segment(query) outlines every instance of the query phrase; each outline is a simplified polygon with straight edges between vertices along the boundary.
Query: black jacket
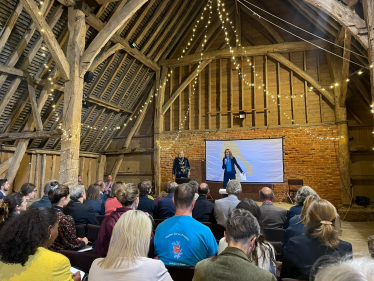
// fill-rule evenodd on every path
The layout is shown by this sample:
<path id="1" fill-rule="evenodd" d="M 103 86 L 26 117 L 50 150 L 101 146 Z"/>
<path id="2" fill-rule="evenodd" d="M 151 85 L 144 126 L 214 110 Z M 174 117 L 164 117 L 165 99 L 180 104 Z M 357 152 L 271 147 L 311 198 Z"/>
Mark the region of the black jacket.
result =
<path id="1" fill-rule="evenodd" d="M 241 173 L 243 172 L 243 171 L 240 166 L 239 166 L 235 157 L 234 156 L 231 160 L 231 173 L 236 174 L 235 166 L 235 164 Z M 223 158 L 222 163 L 222 169 L 224 169 L 226 173 L 226 165 L 227 166 L 225 162 L 225 159 L 227 158 Z"/>
<path id="2" fill-rule="evenodd" d="M 154 200 L 148 198 L 148 196 L 146 195 L 141 194 L 139 197 L 139 203 L 137 209 L 138 210 L 142 210 L 140 211 L 146 212 L 154 218 L 157 218 L 157 206 Z"/>
<path id="3" fill-rule="evenodd" d="M 79 201 L 75 201 L 71 200 L 63 209 L 64 214 L 72 216 L 74 220 L 76 225 L 81 224 L 88 224 L 99 225 L 93 209 L 90 205 L 84 204 L 83 204 Z"/>
<path id="4" fill-rule="evenodd" d="M 196 202 L 192 211 L 192 217 L 197 220 L 201 222 L 209 222 L 216 223 L 216 221 L 214 217 L 214 203 L 208 201 L 207 196 L 203 195 L 200 195 L 196 201 Z"/>

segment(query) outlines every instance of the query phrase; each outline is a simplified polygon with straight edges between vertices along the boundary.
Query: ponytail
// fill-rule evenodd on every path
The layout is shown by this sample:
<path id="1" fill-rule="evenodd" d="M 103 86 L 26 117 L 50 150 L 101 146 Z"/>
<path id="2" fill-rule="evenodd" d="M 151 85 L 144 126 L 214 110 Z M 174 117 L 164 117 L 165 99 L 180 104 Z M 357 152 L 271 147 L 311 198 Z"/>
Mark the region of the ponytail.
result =
<path id="1" fill-rule="evenodd" d="M 129 183 L 119 187 L 115 194 L 117 199 L 123 206 L 127 206 L 127 207 L 131 206 L 134 202 L 139 196 L 139 190 L 135 184 L 133 183 Z"/>

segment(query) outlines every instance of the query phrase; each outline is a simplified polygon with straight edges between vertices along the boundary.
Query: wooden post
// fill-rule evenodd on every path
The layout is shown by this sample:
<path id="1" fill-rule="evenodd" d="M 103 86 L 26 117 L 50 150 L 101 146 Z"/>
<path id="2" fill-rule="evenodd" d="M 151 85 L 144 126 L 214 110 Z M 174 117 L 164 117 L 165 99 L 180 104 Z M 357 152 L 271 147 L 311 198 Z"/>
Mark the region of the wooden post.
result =
<path id="1" fill-rule="evenodd" d="M 41 169 L 40 182 L 40 186 L 38 194 L 38 197 L 42 197 L 45 183 L 46 169 L 46 154 L 42 154 L 41 163 Z"/>
<path id="2" fill-rule="evenodd" d="M 81 57 L 85 44 L 85 34 L 86 30 L 85 23 L 85 16 L 82 11 L 76 10 L 72 7 L 68 7 L 68 17 L 69 39 L 67 53 L 67 59 L 70 65 L 70 81 L 66 82 L 65 89 L 64 103 L 62 125 L 62 129 L 65 130 L 64 134 L 61 139 L 61 147 L 60 170 L 59 180 L 62 184 L 73 185 L 78 183 L 79 155 L 80 139 L 82 102 L 83 90 L 83 77 L 80 77 L 80 65 Z"/>
<path id="3" fill-rule="evenodd" d="M 98 164 L 97 179 L 95 180 L 104 180 L 104 175 L 106 163 L 106 156 L 104 155 L 100 155 L 98 162 Z"/>

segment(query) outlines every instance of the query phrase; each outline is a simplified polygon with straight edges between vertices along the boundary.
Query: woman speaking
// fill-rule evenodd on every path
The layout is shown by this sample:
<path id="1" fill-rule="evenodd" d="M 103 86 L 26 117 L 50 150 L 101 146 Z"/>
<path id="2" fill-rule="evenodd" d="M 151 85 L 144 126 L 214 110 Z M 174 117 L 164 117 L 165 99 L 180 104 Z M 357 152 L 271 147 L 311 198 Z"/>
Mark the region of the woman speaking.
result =
<path id="1" fill-rule="evenodd" d="M 235 157 L 233 157 L 232 152 L 228 149 L 226 149 L 224 159 L 223 157 L 222 169 L 224 169 L 224 175 L 223 188 L 226 188 L 226 186 L 229 180 L 232 180 L 236 178 L 236 175 L 235 164 L 242 174 L 244 174 L 243 170 L 240 167 Z"/>

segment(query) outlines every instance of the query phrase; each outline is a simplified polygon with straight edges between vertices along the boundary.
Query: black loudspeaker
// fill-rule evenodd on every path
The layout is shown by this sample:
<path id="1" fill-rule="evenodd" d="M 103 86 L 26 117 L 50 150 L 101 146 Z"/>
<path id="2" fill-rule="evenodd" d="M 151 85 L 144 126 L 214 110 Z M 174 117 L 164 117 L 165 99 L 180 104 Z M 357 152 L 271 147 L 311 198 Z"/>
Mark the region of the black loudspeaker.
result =
<path id="1" fill-rule="evenodd" d="M 91 82 L 94 76 L 94 73 L 90 71 L 87 71 L 84 76 L 84 82 L 89 83 Z"/>

